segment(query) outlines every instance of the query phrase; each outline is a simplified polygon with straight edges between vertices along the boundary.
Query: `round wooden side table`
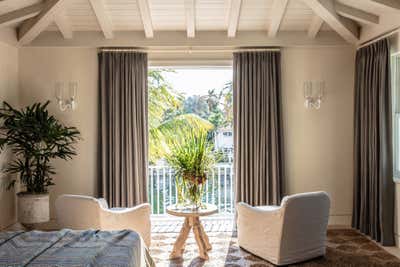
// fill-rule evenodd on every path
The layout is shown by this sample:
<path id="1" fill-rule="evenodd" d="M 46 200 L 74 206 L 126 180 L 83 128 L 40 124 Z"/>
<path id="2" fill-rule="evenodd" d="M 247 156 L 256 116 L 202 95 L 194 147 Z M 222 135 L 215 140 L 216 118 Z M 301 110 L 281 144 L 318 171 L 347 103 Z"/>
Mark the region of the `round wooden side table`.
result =
<path id="1" fill-rule="evenodd" d="M 178 258 L 182 257 L 183 251 L 184 253 L 185 243 L 191 229 L 193 229 L 194 236 L 196 241 L 199 248 L 199 257 L 203 259 L 208 260 L 208 255 L 207 251 L 211 250 L 212 247 L 201 223 L 199 217 L 206 216 L 214 214 L 218 212 L 217 206 L 210 204 L 204 204 L 203 207 L 196 210 L 189 208 L 181 208 L 174 205 L 168 206 L 166 210 L 168 214 L 181 217 L 185 217 L 185 219 L 181 230 L 174 245 L 173 250 L 170 255 L 170 259 Z"/>

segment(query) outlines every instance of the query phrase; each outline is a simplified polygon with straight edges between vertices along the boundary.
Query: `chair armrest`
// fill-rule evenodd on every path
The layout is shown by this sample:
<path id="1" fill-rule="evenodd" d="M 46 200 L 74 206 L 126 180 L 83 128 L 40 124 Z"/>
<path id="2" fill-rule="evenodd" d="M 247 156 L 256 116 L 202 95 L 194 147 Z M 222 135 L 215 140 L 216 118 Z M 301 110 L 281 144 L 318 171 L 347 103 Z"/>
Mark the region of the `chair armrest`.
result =
<path id="1" fill-rule="evenodd" d="M 145 243 L 149 248 L 151 240 L 151 224 L 150 217 L 151 211 L 150 204 L 144 203 L 132 208 L 120 209 L 116 210 L 108 209 L 101 209 L 100 213 L 101 223 L 101 228 L 104 230 L 121 230 L 126 229 L 136 231 L 141 236 Z"/>
<path id="2" fill-rule="evenodd" d="M 237 203 L 236 207 L 237 211 L 237 218 L 238 240 L 240 246 L 253 253 L 259 256 L 277 258 L 278 256 L 283 224 L 283 212 L 281 208 L 277 206 L 259 207 L 253 207 L 245 203 Z"/>
<path id="3" fill-rule="evenodd" d="M 142 203 L 144 204 L 140 204 L 134 207 L 126 208 L 118 208 L 120 207 L 114 208 L 108 208 L 106 209 L 108 213 L 109 212 L 115 214 L 121 214 L 130 213 L 136 211 L 145 210 L 149 209 L 150 212 L 150 204 L 148 203 Z"/>
<path id="4" fill-rule="evenodd" d="M 106 209 L 108 209 L 108 204 L 106 200 L 107 199 L 101 198 L 99 198 L 97 199 L 101 207 L 101 208 Z"/>

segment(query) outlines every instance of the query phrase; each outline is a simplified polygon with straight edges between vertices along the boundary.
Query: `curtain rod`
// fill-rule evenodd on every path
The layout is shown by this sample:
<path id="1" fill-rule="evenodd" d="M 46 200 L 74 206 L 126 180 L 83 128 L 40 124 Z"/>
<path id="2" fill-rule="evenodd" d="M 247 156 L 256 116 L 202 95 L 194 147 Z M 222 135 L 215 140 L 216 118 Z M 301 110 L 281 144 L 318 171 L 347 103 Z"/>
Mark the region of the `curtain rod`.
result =
<path id="1" fill-rule="evenodd" d="M 398 32 L 399 32 L 400 28 L 400 27 L 396 27 L 395 29 L 388 31 L 363 43 L 358 46 L 357 49 L 359 49 L 369 45 L 380 40 L 393 35 Z"/>
<path id="2" fill-rule="evenodd" d="M 244 48 L 222 49 L 194 49 L 191 47 L 189 47 L 184 49 L 183 48 L 175 49 L 155 49 L 133 48 L 99 48 L 100 53 L 101 52 L 137 52 L 160 53 L 210 53 L 214 52 L 225 53 L 242 52 L 246 52 L 269 51 L 279 51 L 282 49 L 278 48 Z"/>

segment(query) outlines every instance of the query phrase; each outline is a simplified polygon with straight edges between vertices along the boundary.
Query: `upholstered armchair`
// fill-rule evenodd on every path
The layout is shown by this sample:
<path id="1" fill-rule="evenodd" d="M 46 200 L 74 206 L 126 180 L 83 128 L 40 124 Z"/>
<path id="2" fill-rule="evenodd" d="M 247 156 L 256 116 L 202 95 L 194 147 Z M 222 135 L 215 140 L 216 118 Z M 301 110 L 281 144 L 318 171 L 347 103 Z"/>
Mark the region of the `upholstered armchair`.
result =
<path id="1" fill-rule="evenodd" d="M 326 244 L 326 235 L 329 216 L 330 202 L 329 196 L 324 192 L 313 192 L 293 195 L 284 197 L 280 206 L 263 206 L 253 207 L 244 203 L 237 203 L 237 220 L 238 240 L 239 246 L 252 253 L 277 265 L 285 265 L 308 260 L 325 254 Z"/>
<path id="2" fill-rule="evenodd" d="M 132 208 L 109 208 L 106 199 L 97 199 L 89 196 L 71 195 L 61 195 L 55 200 L 57 220 L 60 227 L 78 230 L 90 229 L 111 230 L 120 230 L 127 229 L 136 231 L 142 238 L 147 246 L 150 246 L 151 238 L 151 228 L 150 215 L 151 211 L 149 203 L 139 205 Z"/>

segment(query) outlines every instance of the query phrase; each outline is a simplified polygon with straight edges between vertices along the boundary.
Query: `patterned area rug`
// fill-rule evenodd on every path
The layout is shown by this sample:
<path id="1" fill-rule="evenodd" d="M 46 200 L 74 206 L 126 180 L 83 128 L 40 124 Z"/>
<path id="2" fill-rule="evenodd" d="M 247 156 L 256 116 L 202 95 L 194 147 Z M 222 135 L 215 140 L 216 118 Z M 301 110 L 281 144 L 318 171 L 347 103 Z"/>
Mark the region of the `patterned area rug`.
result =
<path id="1" fill-rule="evenodd" d="M 152 239 L 152 245 L 150 249 L 150 253 L 154 260 L 157 266 L 167 266 L 174 267 L 189 266 L 193 267 L 202 266 L 211 266 L 216 267 L 220 266 L 239 267 L 243 266 L 256 267 L 269 267 L 273 265 L 245 251 L 238 246 L 236 235 L 228 232 L 223 232 L 219 233 L 213 232 L 208 234 L 213 248 L 209 253 L 210 260 L 204 261 L 197 257 L 197 246 L 192 233 L 187 241 L 185 252 L 182 259 L 176 260 L 169 260 L 169 255 L 178 233 L 165 233 L 153 234 Z M 310 261 L 290 266 L 313 267 L 321 266 L 336 267 L 340 266 L 343 267 L 376 267 L 400 267 L 400 260 L 383 249 L 377 244 L 355 230 L 346 229 L 328 230 L 327 253 L 325 257 L 321 257 Z"/>

